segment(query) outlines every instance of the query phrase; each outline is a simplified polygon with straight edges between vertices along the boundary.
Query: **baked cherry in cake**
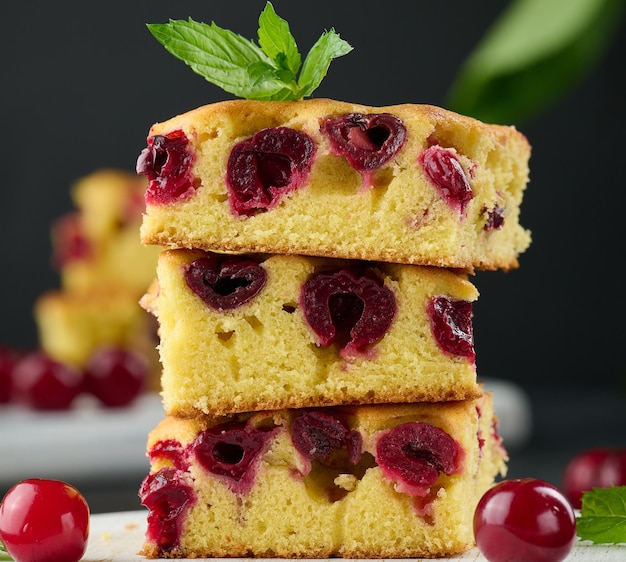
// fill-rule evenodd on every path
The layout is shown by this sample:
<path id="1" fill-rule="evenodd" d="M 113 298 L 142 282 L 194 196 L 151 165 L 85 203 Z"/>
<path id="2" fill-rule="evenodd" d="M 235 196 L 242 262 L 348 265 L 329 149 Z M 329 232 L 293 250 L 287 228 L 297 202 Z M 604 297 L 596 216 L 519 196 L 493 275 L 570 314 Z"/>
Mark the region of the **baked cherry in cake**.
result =
<path id="1" fill-rule="evenodd" d="M 204 301 L 206 305 L 215 310 L 221 311 L 234 309 L 246 303 L 255 297 L 265 286 L 267 275 L 266 271 L 256 262 L 248 258 L 237 256 L 229 256 L 214 254 L 209 254 L 208 256 L 194 261 L 185 267 L 185 280 L 190 289 Z"/>
<path id="2" fill-rule="evenodd" d="M 265 128 L 250 138 L 234 146 L 228 158 L 226 181 L 231 208 L 235 215 L 252 215 L 272 208 L 288 193 L 298 188 L 307 181 L 316 151 L 315 143 L 311 137 L 305 133 L 286 127 Z"/>
<path id="3" fill-rule="evenodd" d="M 138 174 L 144 175 L 148 178 L 149 182 L 145 195 L 146 202 L 150 204 L 164 204 L 187 199 L 195 192 L 194 180 L 191 169 L 195 159 L 192 151 L 188 149 L 189 141 L 183 130 L 176 130 L 164 135 L 155 135 L 148 138 L 148 146 L 141 153 L 137 161 L 136 170 Z"/>
<path id="4" fill-rule="evenodd" d="M 165 458 L 176 468 L 183 471 L 189 469 L 189 461 L 187 448 L 182 446 L 181 443 L 173 439 L 168 439 L 159 441 L 148 451 L 148 455 L 152 463 L 158 458 Z"/>
<path id="5" fill-rule="evenodd" d="M 187 473 L 173 467 L 166 467 L 145 477 L 139 491 L 139 495 L 142 504 L 149 509 L 146 537 L 157 545 L 161 552 L 166 553 L 171 551 L 178 547 L 187 510 L 194 504 L 195 500 L 192 486 L 186 482 Z"/>
<path id="6" fill-rule="evenodd" d="M 212 474 L 225 477 L 228 484 L 233 490 L 242 493 L 247 492 L 253 484 L 255 473 L 255 466 L 259 456 L 262 452 L 273 435 L 273 431 L 264 431 L 245 423 L 229 422 L 211 428 L 203 432 L 194 442 L 191 449 L 201 465 Z"/>
<path id="7" fill-rule="evenodd" d="M 406 137 L 406 128 L 399 117 L 389 113 L 372 114 L 350 113 L 327 118 L 322 122 L 320 130 L 329 140 L 332 153 L 339 156 L 344 156 L 353 168 L 363 175 L 364 187 L 369 187 L 372 183 L 372 172 L 394 158 L 404 144 Z"/>
<path id="8" fill-rule="evenodd" d="M 352 464 L 358 464 L 361 455 L 362 437 L 358 431 L 350 430 L 337 418 L 327 413 L 319 411 L 307 411 L 298 416 L 292 421 L 291 434 L 294 447 L 302 454 L 310 460 L 319 460 L 328 461 L 332 453 L 345 447 L 347 452 L 348 458 Z"/>
<path id="9" fill-rule="evenodd" d="M 311 277 L 305 284 L 302 291 L 301 300 L 307 322 L 318 338 L 319 344 L 325 348 L 336 342 L 345 354 L 363 353 L 367 347 L 382 338 L 391 325 L 397 309 L 394 294 L 372 270 L 361 272 L 343 270 L 333 272 L 324 272 Z"/>
<path id="10" fill-rule="evenodd" d="M 448 204 L 464 216 L 467 204 L 473 197 L 472 188 L 466 173 L 456 156 L 456 151 L 435 144 L 422 152 L 419 157 L 419 161 L 429 179 L 439 190 L 441 194 Z"/>
<path id="11" fill-rule="evenodd" d="M 429 304 L 429 311 L 432 331 L 441 349 L 446 353 L 467 358 L 473 362 L 475 358 L 472 317 L 472 302 L 455 300 L 444 296 L 440 296 L 432 299 Z"/>
<path id="12" fill-rule="evenodd" d="M 484 212 L 486 216 L 486 221 L 483 230 L 488 231 L 493 230 L 497 230 L 501 229 L 504 225 L 504 209 L 501 205 L 496 205 L 490 210 L 485 209 Z"/>
<path id="13" fill-rule="evenodd" d="M 383 434 L 378 441 L 376 449 L 376 460 L 388 479 L 395 482 L 397 490 L 415 496 L 425 496 L 438 478 L 440 473 L 450 475 L 460 472 L 463 455 L 458 443 L 442 429 L 425 422 L 410 422 L 396 426 Z"/>

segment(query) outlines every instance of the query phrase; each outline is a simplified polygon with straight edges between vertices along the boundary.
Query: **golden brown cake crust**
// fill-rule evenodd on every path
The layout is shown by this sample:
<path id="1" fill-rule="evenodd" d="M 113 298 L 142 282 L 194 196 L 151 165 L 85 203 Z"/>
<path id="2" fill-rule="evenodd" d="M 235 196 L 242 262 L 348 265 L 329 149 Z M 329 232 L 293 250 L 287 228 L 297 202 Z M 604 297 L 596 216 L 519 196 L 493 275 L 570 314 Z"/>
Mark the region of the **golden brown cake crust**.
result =
<path id="1" fill-rule="evenodd" d="M 148 204 L 141 229 L 142 242 L 172 248 L 196 248 L 215 251 L 258 253 L 279 253 L 416 264 L 463 269 L 510 269 L 518 266 L 518 257 L 530 244 L 530 235 L 519 224 L 520 203 L 527 183 L 530 147 L 526 138 L 513 127 L 487 124 L 431 105 L 406 104 L 374 107 L 325 99 L 311 99 L 295 102 L 263 102 L 247 100 L 233 100 L 207 105 L 153 126 L 149 135 L 166 135 L 176 130 L 184 131 L 196 161 L 192 172 L 200 184 L 196 192 L 189 200 L 167 204 Z M 308 182 L 287 196 L 274 208 L 250 217 L 235 217 L 229 207 L 225 176 L 228 156 L 234 145 L 264 128 L 283 126 L 306 132 L 315 142 L 317 150 Z M 407 139 L 399 153 L 375 173 L 373 187 L 362 190 L 362 177 L 342 157 L 331 154 L 328 141 L 320 132 L 320 122 L 328 116 L 355 113 L 391 113 L 401 119 L 407 128 Z M 420 153 L 433 142 L 455 152 L 472 185 L 473 197 L 463 218 L 446 203 L 418 164 Z M 486 230 L 487 214 L 497 208 L 504 212 L 504 226 Z"/>

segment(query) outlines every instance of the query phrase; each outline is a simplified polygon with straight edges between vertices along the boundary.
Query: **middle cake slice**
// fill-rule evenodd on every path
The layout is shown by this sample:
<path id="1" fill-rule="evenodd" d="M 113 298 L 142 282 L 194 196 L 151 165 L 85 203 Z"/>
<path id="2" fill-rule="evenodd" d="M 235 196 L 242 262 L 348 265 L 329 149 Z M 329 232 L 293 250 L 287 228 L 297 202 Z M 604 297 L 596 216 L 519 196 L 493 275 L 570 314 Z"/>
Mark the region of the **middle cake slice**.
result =
<path id="1" fill-rule="evenodd" d="M 480 393 L 476 375 L 471 308 L 479 293 L 466 276 L 441 268 L 284 255 L 234 255 L 181 249 L 163 251 L 158 259 L 157 280 L 142 300 L 142 305 L 157 317 L 159 325 L 163 404 L 168 415 L 192 416 L 200 412 L 216 415 L 249 411 L 364 403 L 433 402 L 476 398 Z"/>

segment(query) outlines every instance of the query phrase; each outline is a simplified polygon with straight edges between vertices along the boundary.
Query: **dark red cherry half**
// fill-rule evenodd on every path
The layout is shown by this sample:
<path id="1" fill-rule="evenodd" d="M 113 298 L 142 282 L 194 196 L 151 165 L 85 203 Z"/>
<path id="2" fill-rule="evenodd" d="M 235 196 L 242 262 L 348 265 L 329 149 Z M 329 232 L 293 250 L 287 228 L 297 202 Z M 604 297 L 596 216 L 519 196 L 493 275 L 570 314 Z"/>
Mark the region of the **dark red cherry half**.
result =
<path id="1" fill-rule="evenodd" d="M 197 259 L 186 266 L 184 272 L 186 282 L 189 288 L 211 308 L 220 311 L 234 309 L 248 302 L 258 295 L 265 285 L 267 278 L 267 271 L 253 260 L 242 256 L 235 256 L 215 254 L 208 254 L 207 257 Z"/>
<path id="2" fill-rule="evenodd" d="M 137 160 L 136 169 L 137 173 L 146 176 L 149 181 L 145 195 L 146 202 L 153 205 L 166 204 L 187 199 L 195 193 L 196 187 L 192 172 L 192 168 L 195 158 L 189 147 L 189 141 L 183 130 L 176 130 L 164 135 L 156 135 L 148 138 L 148 145 L 141 153 Z"/>
<path id="3" fill-rule="evenodd" d="M 265 431 L 254 427 L 249 424 L 237 422 L 228 422 L 213 427 L 200 434 L 194 441 L 191 448 L 199 462 L 206 470 L 213 474 L 226 477 L 229 485 L 235 492 L 242 493 L 248 492 L 254 481 L 256 462 L 269 440 L 274 435 L 274 431 Z"/>
<path id="4" fill-rule="evenodd" d="M 419 161 L 428 178 L 439 190 L 442 196 L 451 207 L 459 211 L 463 215 L 469 202 L 473 197 L 472 188 L 464 169 L 458 160 L 453 150 L 444 148 L 438 145 L 433 145 L 426 149 L 420 154 Z"/>
<path id="5" fill-rule="evenodd" d="M 308 459 L 328 461 L 332 452 L 346 447 L 348 458 L 352 464 L 357 464 L 361 456 L 362 446 L 362 437 L 358 431 L 350 430 L 337 418 L 327 413 L 319 411 L 309 411 L 298 416 L 293 420 L 291 428 L 292 441 L 296 449 Z"/>
<path id="6" fill-rule="evenodd" d="M 445 296 L 436 296 L 429 302 L 428 310 L 432 332 L 441 350 L 445 353 L 465 357 L 471 361 L 475 362 L 472 316 L 472 303 L 468 301 L 455 300 Z"/>
<path id="7" fill-rule="evenodd" d="M 173 467 L 167 467 L 147 476 L 142 483 L 139 492 L 141 503 L 149 509 L 147 530 L 146 537 L 158 545 L 161 554 L 168 554 L 179 546 L 186 512 L 195 502 L 195 498 L 193 490 L 186 480 L 187 473 Z"/>
<path id="8" fill-rule="evenodd" d="M 434 484 L 438 478 L 440 473 L 451 475 L 459 472 L 462 458 L 462 451 L 458 443 L 448 434 L 443 430 L 426 422 L 408 422 L 397 426 L 386 432 L 379 439 L 376 448 L 376 460 L 388 479 L 397 482 L 397 490 L 411 495 L 424 496 L 428 492 L 428 488 Z"/>
<path id="9" fill-rule="evenodd" d="M 315 143 L 311 137 L 305 133 L 286 127 L 265 128 L 250 138 L 235 145 L 230 153 L 227 165 L 226 181 L 231 209 L 236 216 L 250 216 L 272 208 L 288 193 L 299 188 L 307 181 L 316 151 Z"/>
<path id="10" fill-rule="evenodd" d="M 336 342 L 345 352 L 362 353 L 366 347 L 380 340 L 389 329 L 396 313 L 397 308 L 394 294 L 373 271 L 367 270 L 364 274 L 355 271 L 341 270 L 334 272 L 323 272 L 313 276 L 304 284 L 301 295 L 301 301 L 306 321 L 317 336 L 319 344 L 325 348 Z"/>
<path id="11" fill-rule="evenodd" d="M 371 171 L 380 167 L 396 156 L 406 140 L 406 129 L 402 121 L 396 116 L 388 113 L 372 114 L 351 113 L 331 117 L 324 120 L 321 125 L 320 130 L 329 140 L 332 153 L 336 155 L 345 157 L 353 168 L 360 172 Z"/>

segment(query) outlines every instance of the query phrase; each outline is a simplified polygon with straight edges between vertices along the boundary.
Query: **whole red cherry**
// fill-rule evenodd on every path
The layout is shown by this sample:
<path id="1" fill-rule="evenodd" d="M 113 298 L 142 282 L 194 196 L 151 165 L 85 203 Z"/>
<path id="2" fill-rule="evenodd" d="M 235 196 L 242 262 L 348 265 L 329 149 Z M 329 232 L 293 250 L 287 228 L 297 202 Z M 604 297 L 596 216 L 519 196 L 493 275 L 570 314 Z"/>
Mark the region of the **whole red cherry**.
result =
<path id="1" fill-rule="evenodd" d="M 27 479 L 16 484 L 7 492 L 0 506 L 0 539 L 8 553 L 18 562 L 78 562 L 84 554 L 87 546 L 89 528 L 89 507 L 81 493 L 74 487 L 64 481 L 41 479 Z"/>
<path id="2" fill-rule="evenodd" d="M 120 407 L 127 406 L 134 402 L 145 388 L 149 373 L 149 365 L 147 359 L 138 353 L 127 349 L 111 346 L 107 346 L 96 350 L 90 358 L 85 369 L 85 386 L 88 391 L 98 398 L 105 407 Z"/>
<path id="3" fill-rule="evenodd" d="M 566 466 L 563 477 L 563 489 L 575 509 L 580 509 L 583 492 L 590 491 L 595 487 L 606 488 L 612 485 L 621 486 L 626 484 L 626 450 L 622 450 L 603 447 L 597 447 L 580 452 L 571 459 Z"/>
<path id="4" fill-rule="evenodd" d="M 17 401 L 37 410 L 65 410 L 70 408 L 74 400 L 83 389 L 84 375 L 82 371 L 75 366 L 55 360 L 42 350 L 35 350 L 24 355 L 16 364 L 13 369 L 13 398 Z"/>
<path id="5" fill-rule="evenodd" d="M 20 356 L 20 352 L 17 350 L 9 346 L 0 346 L 0 404 L 11 402 L 13 389 L 12 374 L 14 367 Z"/>
<path id="6" fill-rule="evenodd" d="M 576 538 L 576 528 L 575 515 L 571 505 L 560 490 L 550 483 L 537 479 L 526 478 L 501 481 L 486 492 L 479 502 L 475 511 L 473 524 L 477 547 L 489 562 L 531 561 L 536 562 L 559 562 L 565 559 L 571 550 Z"/>

